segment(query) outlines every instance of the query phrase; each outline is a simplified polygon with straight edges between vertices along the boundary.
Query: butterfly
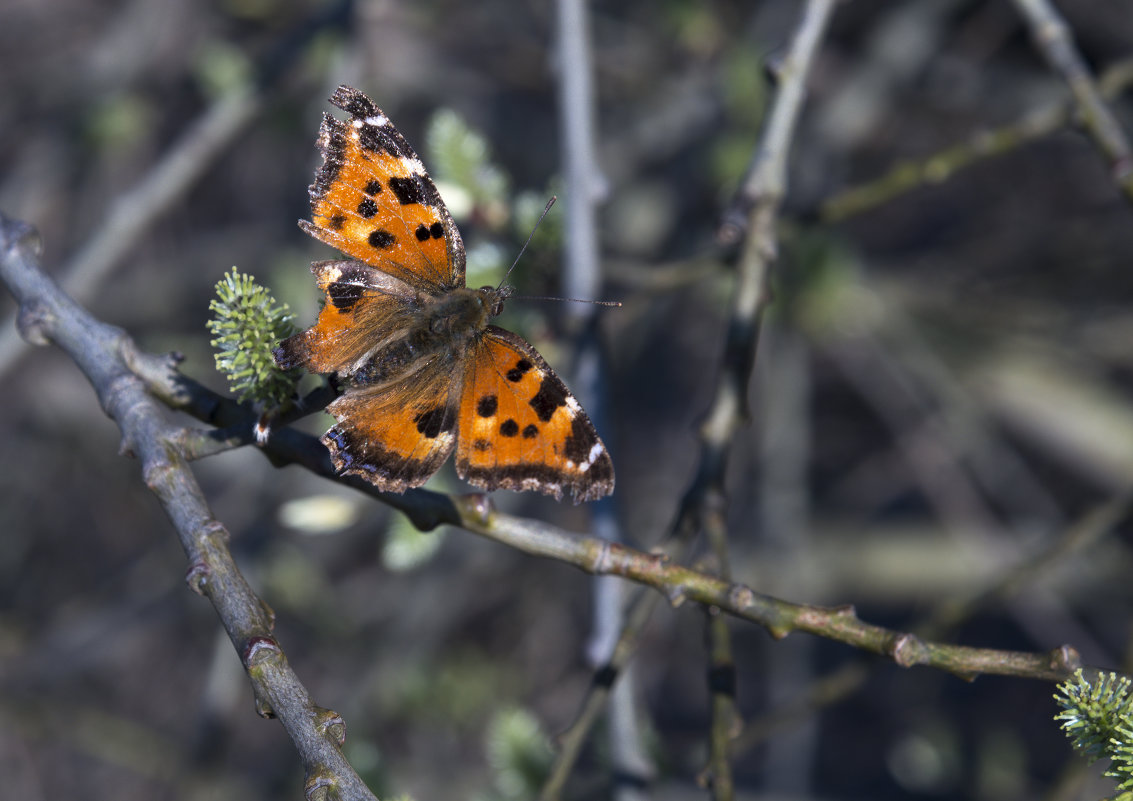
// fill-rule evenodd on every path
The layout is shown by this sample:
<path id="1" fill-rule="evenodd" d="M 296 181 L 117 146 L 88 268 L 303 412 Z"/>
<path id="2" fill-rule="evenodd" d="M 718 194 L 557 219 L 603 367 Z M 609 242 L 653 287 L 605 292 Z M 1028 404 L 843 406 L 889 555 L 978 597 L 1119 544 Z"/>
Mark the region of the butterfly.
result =
<path id="1" fill-rule="evenodd" d="M 312 220 L 298 222 L 304 231 L 350 258 L 315 262 L 310 266 L 326 301 L 313 327 L 283 341 L 273 352 L 278 366 L 335 375 L 343 391 L 327 408 L 338 422 L 322 437 L 338 473 L 359 475 L 384 491 L 401 492 L 426 482 L 455 450 L 456 473 L 479 489 L 535 490 L 559 498 L 568 490 L 576 502 L 598 499 L 614 491 L 614 471 L 609 453 L 580 404 L 536 350 L 523 337 L 490 323 L 511 293 L 511 287 L 471 289 L 465 283 L 465 251 L 460 233 L 418 156 L 384 113 L 361 91 L 340 85 L 329 101 L 350 116 L 346 121 L 325 113 L 317 142 L 323 161 L 309 190 Z"/>

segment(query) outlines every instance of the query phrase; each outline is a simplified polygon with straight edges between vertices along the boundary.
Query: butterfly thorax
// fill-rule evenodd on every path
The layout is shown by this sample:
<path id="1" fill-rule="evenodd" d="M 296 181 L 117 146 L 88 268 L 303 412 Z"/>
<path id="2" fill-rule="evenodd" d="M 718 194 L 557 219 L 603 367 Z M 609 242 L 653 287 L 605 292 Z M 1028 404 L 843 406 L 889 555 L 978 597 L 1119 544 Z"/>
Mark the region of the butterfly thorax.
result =
<path id="1" fill-rule="evenodd" d="M 434 368 L 441 362 L 452 359 L 454 354 L 462 353 L 486 331 L 491 318 L 502 311 L 503 301 L 510 293 L 510 287 L 499 289 L 487 286 L 479 289 L 458 287 L 436 295 L 419 294 L 405 326 L 393 336 L 379 343 L 354 365 L 344 377 L 354 385 L 366 384 L 376 390 L 390 382 L 405 378 L 426 367 Z"/>
<path id="2" fill-rule="evenodd" d="M 435 338 L 443 344 L 460 346 L 475 338 L 487 328 L 490 318 L 501 313 L 506 291 L 487 286 L 478 289 L 459 287 L 437 296 L 422 298 L 420 327 L 423 339 Z"/>

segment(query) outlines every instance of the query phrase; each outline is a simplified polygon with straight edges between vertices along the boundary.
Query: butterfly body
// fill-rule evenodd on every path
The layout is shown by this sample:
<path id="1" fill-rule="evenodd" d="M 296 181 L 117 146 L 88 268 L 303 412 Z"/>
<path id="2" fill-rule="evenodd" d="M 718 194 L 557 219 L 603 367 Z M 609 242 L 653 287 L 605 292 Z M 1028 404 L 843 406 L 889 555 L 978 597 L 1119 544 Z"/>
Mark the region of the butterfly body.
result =
<path id="1" fill-rule="evenodd" d="M 425 482 L 455 449 L 457 473 L 478 487 L 536 490 L 559 497 L 568 490 L 576 501 L 596 499 L 613 491 L 614 477 L 610 456 L 578 402 L 533 347 L 517 335 L 490 323 L 502 310 L 510 288 L 466 288 L 462 237 L 415 153 L 380 110 L 359 91 L 341 86 L 330 101 L 352 115 L 348 122 L 325 115 L 318 143 L 325 159 L 311 188 L 312 221 L 300 221 L 302 229 L 353 258 L 313 263 L 312 270 L 327 300 L 314 327 L 282 342 L 275 352 L 277 364 L 337 375 L 346 390 L 327 408 L 339 421 L 323 437 L 338 471 L 362 476 L 384 490 L 400 492 Z"/>

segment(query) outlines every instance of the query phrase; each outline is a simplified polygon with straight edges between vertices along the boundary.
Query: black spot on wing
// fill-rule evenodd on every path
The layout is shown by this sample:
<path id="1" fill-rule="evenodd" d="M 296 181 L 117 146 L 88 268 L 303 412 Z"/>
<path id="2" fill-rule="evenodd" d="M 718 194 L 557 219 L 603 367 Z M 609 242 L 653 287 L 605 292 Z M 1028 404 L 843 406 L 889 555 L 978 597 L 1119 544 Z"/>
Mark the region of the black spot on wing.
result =
<path id="1" fill-rule="evenodd" d="M 435 438 L 442 432 L 447 432 L 452 430 L 455 424 L 456 416 L 456 409 L 449 407 L 437 406 L 416 415 L 414 419 L 418 432 L 430 439 Z"/>
<path id="2" fill-rule="evenodd" d="M 498 408 L 498 398 L 494 395 L 487 395 L 480 398 L 477 403 L 476 411 L 479 416 L 487 418 L 495 415 Z"/>
<path id="3" fill-rule="evenodd" d="M 422 204 L 426 199 L 423 183 L 416 175 L 407 177 L 394 177 L 389 180 L 389 187 L 396 197 L 401 205 Z"/>
<path id="4" fill-rule="evenodd" d="M 377 180 L 370 180 L 363 189 L 364 193 L 371 196 L 375 196 L 381 192 L 383 188 L 381 182 Z"/>
<path id="5" fill-rule="evenodd" d="M 396 240 L 395 236 L 389 232 L 383 229 L 376 229 L 368 236 L 368 241 L 371 246 L 377 249 L 384 249 L 390 247 Z"/>
<path id="6" fill-rule="evenodd" d="M 429 228 L 423 224 L 420 224 L 415 231 L 415 235 L 418 241 L 424 242 L 430 238 Z"/>
<path id="7" fill-rule="evenodd" d="M 529 439 L 533 438 L 537 436 L 539 431 L 537 426 L 533 424 L 529 424 L 523 429 L 522 434 L 523 438 Z"/>
<path id="8" fill-rule="evenodd" d="M 506 374 L 506 378 L 513 383 L 520 381 L 525 374 L 533 368 L 533 363 L 525 358 L 521 358 L 514 367 L 509 370 Z"/>
<path id="9" fill-rule="evenodd" d="M 564 445 L 564 454 L 566 458 L 576 464 L 580 464 L 588 460 L 593 446 L 599 442 L 598 436 L 590 423 L 582 415 L 578 415 L 572 420 L 571 433 L 566 439 Z"/>
<path id="10" fill-rule="evenodd" d="M 326 294 L 335 308 L 342 312 L 349 312 L 358 301 L 362 298 L 364 289 L 361 285 L 343 280 L 339 280 L 330 284 L 326 290 Z"/>
<path id="11" fill-rule="evenodd" d="M 519 427 L 517 422 L 513 419 L 509 418 L 502 423 L 499 428 L 499 433 L 505 437 L 515 437 L 519 432 Z"/>
<path id="12" fill-rule="evenodd" d="M 331 230 L 337 231 L 342 229 L 346 221 L 346 217 L 341 214 L 335 214 L 328 219 L 328 224 Z"/>
<path id="13" fill-rule="evenodd" d="M 566 404 L 567 391 L 564 385 L 548 372 L 543 378 L 539 390 L 529 403 L 541 421 L 546 422 L 550 420 L 556 410 Z"/>
<path id="14" fill-rule="evenodd" d="M 359 204 L 357 208 L 358 215 L 364 218 L 368 219 L 374 216 L 378 212 L 378 207 L 376 203 L 372 198 L 366 197 Z"/>

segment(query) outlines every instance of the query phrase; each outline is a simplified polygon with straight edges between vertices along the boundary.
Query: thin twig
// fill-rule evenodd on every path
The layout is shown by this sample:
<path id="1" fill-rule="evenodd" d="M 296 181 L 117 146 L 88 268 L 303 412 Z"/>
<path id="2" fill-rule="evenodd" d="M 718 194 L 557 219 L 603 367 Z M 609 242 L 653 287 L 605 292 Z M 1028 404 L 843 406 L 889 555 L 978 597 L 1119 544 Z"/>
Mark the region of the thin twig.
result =
<path id="1" fill-rule="evenodd" d="M 786 602 L 758 593 L 746 586 L 676 564 L 664 553 L 648 553 L 596 537 L 574 534 L 544 523 L 496 512 L 488 496 L 478 493 L 458 497 L 425 490 L 409 491 L 401 495 L 379 492 L 369 483 L 336 476 L 324 447 L 316 437 L 289 429 L 275 430 L 263 448 L 267 456 L 280 463 L 303 465 L 315 473 L 348 484 L 403 511 L 421 529 L 450 523 L 535 556 L 555 559 L 596 575 L 618 575 L 652 589 L 675 606 L 688 600 L 714 606 L 738 618 L 757 623 L 779 638 L 793 631 L 806 631 L 889 657 L 903 666 L 930 665 L 969 678 L 982 672 L 1042 679 L 1062 679 L 1078 663 L 1073 649 L 1066 645 L 1047 653 L 1026 653 L 970 648 L 926 641 L 910 634 L 864 623 L 857 618 L 851 607 L 826 608 Z M 236 425 L 241 418 L 249 428 L 259 418 L 252 409 L 216 395 L 173 370 L 167 359 L 133 351 L 123 360 L 145 383 L 145 388 L 159 397 L 173 399 L 175 408 L 226 425 Z M 629 622 L 639 621 L 631 610 Z"/>
<path id="2" fill-rule="evenodd" d="M 1072 555 L 1087 548 L 1128 520 L 1133 511 L 1133 492 L 1119 495 L 1086 511 L 1043 549 L 1022 560 L 981 589 L 963 597 L 945 599 L 934 606 L 912 630 L 922 637 L 942 638 L 979 612 L 1033 584 Z M 740 739 L 734 743 L 735 753 L 742 753 L 761 744 L 794 722 L 811 716 L 818 710 L 843 700 L 861 688 L 872 673 L 865 662 L 854 661 L 813 682 L 800 696 L 748 722 Z"/>
<path id="3" fill-rule="evenodd" d="M 312 38 L 329 27 L 346 25 L 353 0 L 337 0 L 319 7 L 308 19 L 298 21 L 288 35 L 282 36 L 257 64 L 254 80 L 233 89 L 210 105 L 132 189 L 116 198 L 104 218 L 93 230 L 92 236 L 61 270 L 59 281 L 72 298 L 81 301 L 88 299 L 122 258 L 161 217 L 174 207 L 259 114 L 267 91 L 284 76 Z M 12 319 L 0 323 L 0 376 L 8 371 L 25 351 L 24 344 L 13 330 Z"/>
<path id="4" fill-rule="evenodd" d="M 747 415 L 747 389 L 755 359 L 762 312 L 768 301 L 767 275 L 776 251 L 775 223 L 785 188 L 786 155 L 801 106 L 809 66 L 835 2 L 831 0 L 809 0 L 782 68 L 780 89 L 755 156 L 749 178 L 724 222 L 724 238 L 737 238 L 747 232 L 723 350 L 723 356 L 713 400 L 700 432 L 701 449 L 697 472 L 686 492 L 661 550 L 678 559 L 710 514 L 719 514 L 723 520 L 725 468 L 733 434 Z M 632 623 L 625 628 L 610 662 L 600 669 L 579 714 L 562 738 L 570 746 L 559 750 L 551 775 L 540 796 L 543 801 L 555 801 L 595 717 L 586 713 L 607 689 L 597 676 L 616 677 L 626 666 L 637 642 L 637 633 L 654 609 L 659 596 L 641 593 L 632 601 L 626 618 Z M 674 604 L 683 599 L 683 588 L 676 586 L 663 590 Z"/>
<path id="5" fill-rule="evenodd" d="M 919 160 L 900 162 L 876 179 L 839 191 L 824 201 L 818 211 L 819 220 L 828 223 L 838 222 L 873 209 L 920 187 L 943 183 L 961 171 L 984 160 L 1015 151 L 1024 145 L 1065 129 L 1073 120 L 1073 103 L 1068 99 L 1030 111 L 1010 124 L 974 133 L 965 141 L 950 146 Z M 1103 73 L 1099 81 L 1102 98 L 1112 99 L 1133 84 L 1133 59 L 1124 59 L 1111 64 Z"/>
<path id="6" fill-rule="evenodd" d="M 756 592 L 752 588 L 676 564 L 663 555 L 647 553 L 587 536 L 570 534 L 547 524 L 493 513 L 484 496 L 471 495 L 455 500 L 461 510 L 462 527 L 527 553 L 571 564 L 591 574 L 621 576 L 658 591 L 674 606 L 690 601 L 716 607 L 735 617 L 758 624 L 778 639 L 792 632 L 806 632 L 854 646 L 862 650 L 889 658 L 904 668 L 919 665 L 936 667 L 968 680 L 982 674 L 1006 675 L 1047 680 L 1062 680 L 1080 666 L 1076 651 L 1067 644 L 1046 652 L 1021 652 L 979 648 L 927 641 L 911 633 L 889 629 L 861 621 L 852 606 L 822 607 L 788 602 Z"/>
<path id="7" fill-rule="evenodd" d="M 1014 0 L 1015 6 L 1031 28 L 1032 38 L 1052 67 L 1058 71 L 1069 86 L 1074 96 L 1082 125 L 1109 163 L 1114 178 L 1128 199 L 1133 200 L 1133 156 L 1127 136 L 1103 98 L 1091 72 L 1076 47 L 1069 27 L 1049 0 Z"/>
<path id="8" fill-rule="evenodd" d="M 589 22 L 585 0 L 559 0 L 556 4 L 558 55 L 559 123 L 562 130 L 562 159 L 566 188 L 566 229 L 562 286 L 566 298 L 595 299 L 602 281 L 597 228 L 597 208 L 605 193 L 596 152 L 595 98 L 593 85 Z M 608 710 L 608 740 L 613 774 L 621 779 L 613 789 L 617 801 L 633 801 L 655 772 L 637 724 L 638 716 L 631 681 L 622 681 L 609 687 Z M 596 307 L 584 304 L 567 304 L 574 332 L 582 332 L 572 383 L 589 410 L 591 418 L 600 431 L 606 428 L 605 360 L 596 340 Z M 592 635 L 586 651 L 590 662 L 595 666 L 608 663 L 622 626 L 624 587 L 600 576 L 592 584 Z M 614 498 L 606 498 L 591 506 L 593 530 L 616 542 L 622 542 Z"/>
<path id="9" fill-rule="evenodd" d="M 725 343 L 723 363 L 714 398 L 701 432 L 705 448 L 704 464 L 714 466 L 715 475 L 704 476 L 701 518 L 723 581 L 730 581 L 725 515 L 724 476 L 726 450 L 736 428 L 747 417 L 748 403 L 747 391 L 756 357 L 763 311 L 769 301 L 769 273 L 778 251 L 777 229 L 779 209 L 786 192 L 788 154 L 802 107 L 810 68 L 835 4 L 830 0 L 808 1 L 778 74 L 779 86 L 745 184 L 724 219 L 719 238 L 731 242 L 745 233 L 734 303 Z M 718 801 L 731 801 L 734 794 L 729 744 L 737 732 L 738 719 L 735 704 L 735 677 L 728 628 L 718 614 L 709 619 L 711 718 L 708 764 L 701 775 Z"/>

